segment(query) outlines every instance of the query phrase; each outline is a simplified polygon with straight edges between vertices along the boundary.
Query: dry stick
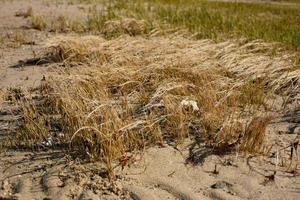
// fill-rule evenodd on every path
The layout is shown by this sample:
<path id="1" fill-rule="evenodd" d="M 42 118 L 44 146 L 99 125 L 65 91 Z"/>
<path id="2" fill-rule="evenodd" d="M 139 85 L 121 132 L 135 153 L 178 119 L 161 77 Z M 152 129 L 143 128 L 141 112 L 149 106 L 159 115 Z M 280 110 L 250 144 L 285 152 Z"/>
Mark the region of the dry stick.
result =
<path id="1" fill-rule="evenodd" d="M 299 140 L 295 141 L 297 142 L 294 142 L 291 144 L 278 150 L 279 151 L 280 151 L 284 150 L 292 146 L 294 145 L 292 144 L 296 144 L 296 146 L 299 146 L 300 144 L 299 145 Z M 270 155 L 274 155 L 276 153 L 274 152 Z"/>
<path id="2" fill-rule="evenodd" d="M 275 166 L 275 171 L 277 171 L 277 169 L 279 161 L 279 152 L 277 149 L 276 153 L 276 157 Z"/>
<path id="3" fill-rule="evenodd" d="M 297 149 L 298 151 L 299 140 L 296 141 L 292 143 L 291 142 L 290 148 L 291 146 L 290 154 L 291 152 L 290 157 L 291 161 L 289 167 L 290 168 L 291 167 L 293 163 L 293 160 L 294 150 L 296 155 L 296 159 L 298 162 L 298 156 Z"/>
<path id="4" fill-rule="evenodd" d="M 219 173 L 219 171 L 217 169 L 217 165 L 216 163 L 214 169 L 213 174 L 214 174 L 218 175 Z"/>

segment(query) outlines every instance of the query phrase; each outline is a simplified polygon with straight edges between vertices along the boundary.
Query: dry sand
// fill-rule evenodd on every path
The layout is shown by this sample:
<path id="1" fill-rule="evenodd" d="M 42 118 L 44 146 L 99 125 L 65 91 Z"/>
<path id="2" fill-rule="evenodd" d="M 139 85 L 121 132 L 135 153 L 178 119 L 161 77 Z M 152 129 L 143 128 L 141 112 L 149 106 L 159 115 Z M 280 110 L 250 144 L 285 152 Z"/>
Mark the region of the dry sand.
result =
<path id="1" fill-rule="evenodd" d="M 119 180 L 112 184 L 105 178 L 101 163 L 84 163 L 70 158 L 65 151 L 58 150 L 54 151 L 28 152 L 11 151 L 0 154 L 0 199 L 120 199 L 197 199 L 217 199 L 221 200 L 250 199 L 282 199 L 295 200 L 300 199 L 300 177 L 295 173 L 287 173 L 289 167 L 280 165 L 285 161 L 289 166 L 289 149 L 279 151 L 280 159 L 275 156 L 271 157 L 246 157 L 240 154 L 223 155 L 222 152 L 216 152 L 212 149 L 208 149 L 193 143 L 194 139 L 190 138 L 182 145 L 177 148 L 168 146 L 162 147 L 153 147 L 131 158 L 123 170 L 118 167 Z M 21 0 L 17 1 L 0 1 L 0 34 L 8 34 L 17 30 L 25 32 L 37 45 L 22 45 L 17 48 L 0 48 L 0 88 L 19 86 L 26 88 L 37 85 L 41 79 L 51 73 L 51 66 L 46 65 L 19 67 L 10 67 L 19 63 L 19 61 L 34 57 L 33 52 L 39 52 L 45 39 L 53 37 L 53 33 L 49 33 L 23 28 L 28 25 L 26 19 L 14 16 L 16 11 L 25 10 L 29 6 L 46 15 L 49 10 L 65 13 L 81 13 L 77 6 L 59 5 L 61 4 L 47 6 L 43 1 L 32 1 Z M 300 135 L 300 109 L 296 107 L 293 112 L 283 115 L 279 115 L 268 128 L 268 135 L 269 141 L 276 141 L 279 147 L 274 147 L 272 151 L 288 145 Z M 18 118 L 12 114 L 14 109 L 8 103 L 2 103 L 0 109 L 0 138 L 7 134 L 7 130 Z M 273 181 L 274 170 L 278 171 Z"/>

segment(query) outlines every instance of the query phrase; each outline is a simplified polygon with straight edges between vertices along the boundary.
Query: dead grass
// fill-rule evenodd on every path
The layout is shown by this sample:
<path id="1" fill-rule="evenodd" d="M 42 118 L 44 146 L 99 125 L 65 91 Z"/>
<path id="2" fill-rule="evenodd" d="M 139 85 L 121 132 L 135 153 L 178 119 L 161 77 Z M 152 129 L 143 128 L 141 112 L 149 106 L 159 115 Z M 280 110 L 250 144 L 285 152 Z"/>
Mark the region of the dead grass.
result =
<path id="1" fill-rule="evenodd" d="M 269 124 L 273 117 L 271 116 L 266 116 L 264 117 L 257 117 L 253 118 L 247 127 L 246 126 L 245 134 L 241 143 L 241 149 L 246 152 L 251 153 L 261 153 L 262 150 L 264 146 L 263 145 L 265 141 L 266 132 L 266 128 L 268 124 Z"/>
<path id="2" fill-rule="evenodd" d="M 18 48 L 22 46 L 23 45 L 31 45 L 35 44 L 26 33 L 25 31 L 24 31 L 17 30 L 12 32 L 4 34 L 1 36 L 0 37 L 0 48 Z"/>
<path id="3" fill-rule="evenodd" d="M 26 12 L 24 17 L 26 18 L 29 17 L 33 16 L 33 11 L 32 7 L 29 7 Z"/>
<path id="4" fill-rule="evenodd" d="M 0 89 L 0 107 L 2 105 L 6 98 L 7 94 L 6 95 L 6 90 L 4 89 Z"/>
<path id="5" fill-rule="evenodd" d="M 37 105 L 30 102 L 22 103 L 24 120 L 19 134 L 15 137 L 16 141 L 22 141 L 22 145 L 32 146 L 47 141 L 49 137 L 58 143 L 68 145 L 72 150 L 93 160 L 101 160 L 106 163 L 109 174 L 114 177 L 114 161 L 122 157 L 125 153 L 143 149 L 148 146 L 166 143 L 177 145 L 190 135 L 197 134 L 208 143 L 216 148 L 229 149 L 241 140 L 244 151 L 257 151 L 261 146 L 264 140 L 264 130 L 269 120 L 253 120 L 247 128 L 244 122 L 261 112 L 265 112 L 273 108 L 269 108 L 264 104 L 270 94 L 287 95 L 291 97 L 298 91 L 300 77 L 299 69 L 295 68 L 286 54 L 271 56 L 272 46 L 259 41 L 247 42 L 233 40 L 221 43 L 215 43 L 209 40 L 193 41 L 174 34 L 167 37 L 152 37 L 148 38 L 123 36 L 112 40 L 107 40 L 95 36 L 73 37 L 59 37 L 49 41 L 45 51 L 46 55 L 51 57 L 55 62 L 62 62 L 65 66 L 74 67 L 61 71 L 59 75 L 51 78 L 38 89 L 44 100 L 42 104 Z"/>
<path id="6" fill-rule="evenodd" d="M 84 42 L 83 42 L 77 37 L 66 37 L 69 39 L 65 40 L 65 37 L 58 37 L 48 42 L 46 49 L 47 48 L 46 56 L 50 57 L 55 61 L 60 62 L 64 61 L 67 63 L 85 63 L 90 62 L 88 61 L 95 62 L 104 59 L 105 61 L 105 52 L 103 52 L 99 51 L 99 49 L 102 45 L 104 43 L 104 39 L 101 38 L 96 36 L 85 36 L 84 38 Z M 56 44 L 59 43 L 59 45 Z"/>
<path id="7" fill-rule="evenodd" d="M 21 12 L 21 11 L 16 13 L 15 16 L 18 17 L 22 17 L 26 18 L 34 16 L 33 15 L 33 11 L 32 7 L 28 7 L 26 11 L 27 12 Z"/>
<path id="8" fill-rule="evenodd" d="M 47 31 L 52 32 L 63 33 L 72 32 L 81 33 L 86 31 L 86 27 L 82 21 L 78 19 L 74 20 L 69 17 L 64 15 L 52 16 L 44 16 L 36 14 L 34 14 L 33 10 L 30 6 L 26 12 L 21 12 L 16 14 L 16 16 L 22 16 L 26 18 L 30 17 L 29 22 L 32 28 L 35 29 L 42 31 Z"/>
<path id="9" fill-rule="evenodd" d="M 39 15 L 34 15 L 32 16 L 31 17 L 31 21 L 30 21 L 32 28 L 42 31 L 43 31 L 47 28 L 47 24 L 44 17 Z"/>
<path id="10" fill-rule="evenodd" d="M 58 32 L 69 32 L 70 30 L 70 20 L 66 17 L 62 15 L 59 16 L 53 20 L 51 27 L 51 31 Z"/>
<path id="11" fill-rule="evenodd" d="M 106 21 L 101 31 L 106 37 L 113 37 L 117 35 L 126 34 L 128 34 L 132 36 L 140 35 L 144 33 L 146 29 L 145 26 L 146 28 L 145 22 L 141 20 L 137 20 L 132 18 L 123 18 L 120 20 L 114 20 Z"/>
<path id="12" fill-rule="evenodd" d="M 54 17 L 55 18 L 48 20 L 50 21 L 48 24 L 49 30 L 50 32 L 65 33 L 73 32 L 80 33 L 86 32 L 86 28 L 84 24 L 81 20 L 73 20 L 69 17 L 62 15 L 58 15 L 60 16 Z"/>

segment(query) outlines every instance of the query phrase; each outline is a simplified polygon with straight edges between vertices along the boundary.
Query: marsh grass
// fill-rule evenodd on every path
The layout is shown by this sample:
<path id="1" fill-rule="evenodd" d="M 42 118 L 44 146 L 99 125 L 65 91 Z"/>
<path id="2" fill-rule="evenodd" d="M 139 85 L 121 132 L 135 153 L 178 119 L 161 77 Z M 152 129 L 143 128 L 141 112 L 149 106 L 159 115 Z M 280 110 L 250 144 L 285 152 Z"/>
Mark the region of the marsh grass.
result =
<path id="1" fill-rule="evenodd" d="M 298 50 L 300 44 L 299 23 L 299 9 L 288 8 L 264 5 L 236 3 L 209 2 L 205 3 L 202 3 L 196 6 L 186 5 L 185 8 L 180 9 L 181 5 L 168 5 L 165 7 L 161 7 L 158 10 L 158 16 L 173 25 L 186 27 L 193 32 L 197 32 L 197 38 L 211 38 L 219 40 L 223 38 L 234 37 L 245 37 L 251 39 L 262 39 L 268 42 L 279 42 L 285 44 L 289 47 Z"/>
<path id="2" fill-rule="evenodd" d="M 205 39 L 207 38 L 222 41 L 233 37 L 237 38 L 244 37 L 251 40 L 262 39 L 267 42 L 278 42 L 282 44 L 286 47 L 295 50 L 299 50 L 300 41 L 299 26 L 300 17 L 298 15 L 300 8 L 296 7 L 287 7 L 278 5 L 266 4 L 254 4 L 231 2 L 213 2 L 189 0 L 185 1 L 177 0 L 173 1 L 165 0 L 150 0 L 128 1 L 122 0 L 107 4 L 107 12 L 100 15 L 97 12 L 91 13 L 88 23 L 89 28 L 95 30 L 101 30 L 105 22 L 109 20 L 113 20 L 121 16 L 129 17 L 133 17 L 139 20 L 145 20 L 147 23 L 147 34 L 158 26 L 166 28 L 172 27 L 175 28 L 184 28 L 195 34 L 195 38 L 200 39 Z"/>
<path id="3" fill-rule="evenodd" d="M 299 15 L 300 7 L 282 6 L 275 4 L 264 4 L 228 2 L 219 2 L 188 0 L 187 1 L 177 0 L 173 1 L 165 0 L 145 0 L 131 1 L 120 0 L 116 1 L 102 1 L 84 2 L 86 3 L 101 4 L 101 9 L 94 7 L 89 9 L 87 18 L 82 21 L 74 21 L 70 20 L 66 17 L 62 16 L 53 21 L 51 26 L 56 30 L 63 32 L 81 32 L 101 33 L 107 38 L 114 38 L 126 33 L 130 35 L 135 35 L 139 34 L 147 36 L 158 30 L 163 34 L 170 29 L 185 29 L 196 39 L 212 39 L 218 41 L 223 41 L 233 38 L 246 38 L 250 40 L 262 39 L 266 42 L 275 42 L 280 44 L 284 47 L 294 51 L 298 51 L 300 43 L 299 25 L 300 17 Z M 123 25 L 122 18 L 135 19 L 135 22 L 143 21 L 143 29 L 137 33 L 127 30 Z M 45 29 L 45 24 L 41 18 L 37 16 L 32 18 L 33 27 L 40 29 Z M 107 32 L 108 28 L 113 29 Z"/>

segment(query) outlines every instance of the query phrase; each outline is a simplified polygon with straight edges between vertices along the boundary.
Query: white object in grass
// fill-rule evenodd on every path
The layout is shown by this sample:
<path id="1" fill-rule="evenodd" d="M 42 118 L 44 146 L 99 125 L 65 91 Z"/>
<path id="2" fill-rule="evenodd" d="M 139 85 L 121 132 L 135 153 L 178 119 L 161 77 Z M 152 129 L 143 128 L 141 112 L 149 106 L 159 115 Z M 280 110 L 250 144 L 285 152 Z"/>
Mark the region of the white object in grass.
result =
<path id="1" fill-rule="evenodd" d="M 196 101 L 192 100 L 182 100 L 181 102 L 181 106 L 184 107 L 192 107 L 193 111 L 199 111 L 199 108 Z"/>

